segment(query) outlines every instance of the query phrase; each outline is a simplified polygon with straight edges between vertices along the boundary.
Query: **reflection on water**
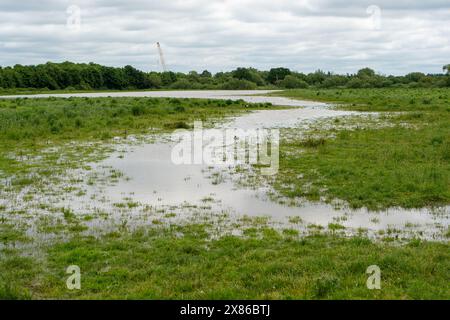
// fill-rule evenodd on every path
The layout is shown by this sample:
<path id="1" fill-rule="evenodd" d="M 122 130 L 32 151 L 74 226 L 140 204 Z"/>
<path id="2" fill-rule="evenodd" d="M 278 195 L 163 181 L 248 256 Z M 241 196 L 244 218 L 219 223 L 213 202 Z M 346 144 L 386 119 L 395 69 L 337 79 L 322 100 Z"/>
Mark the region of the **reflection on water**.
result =
<path id="1" fill-rule="evenodd" d="M 231 177 L 221 170 L 216 172 L 224 178 L 215 184 L 214 170 L 200 165 L 175 165 L 170 161 L 171 151 L 171 144 L 154 143 L 132 148 L 124 158 L 111 157 L 102 164 L 114 167 L 122 172 L 131 179 L 114 186 L 108 187 L 105 191 L 107 198 L 113 202 L 120 202 L 124 194 L 132 194 L 133 200 L 154 206 L 176 206 L 187 202 L 191 204 L 201 206 L 207 198 L 212 200 L 210 204 L 215 211 L 226 211 L 240 215 L 255 216 L 269 216 L 276 221 L 285 221 L 288 217 L 298 216 L 306 223 L 325 226 L 338 221 L 341 225 L 352 228 L 367 228 L 375 231 L 389 228 L 402 229 L 408 224 L 431 236 L 438 225 L 449 225 L 449 207 L 432 212 L 428 209 L 414 210 L 391 209 L 380 212 L 370 212 L 364 209 L 355 210 L 339 209 L 327 204 L 306 202 L 297 206 L 288 206 L 268 199 L 267 189 L 255 190 L 236 186 Z"/>

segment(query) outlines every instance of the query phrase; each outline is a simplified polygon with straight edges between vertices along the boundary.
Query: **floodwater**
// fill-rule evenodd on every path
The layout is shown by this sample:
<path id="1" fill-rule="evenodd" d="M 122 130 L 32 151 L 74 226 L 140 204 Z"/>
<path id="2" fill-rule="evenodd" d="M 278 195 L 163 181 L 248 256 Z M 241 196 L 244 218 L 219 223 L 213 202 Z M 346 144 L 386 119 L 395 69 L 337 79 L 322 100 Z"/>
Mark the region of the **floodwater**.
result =
<path id="1" fill-rule="evenodd" d="M 207 199 L 211 199 L 212 209 L 217 212 L 228 212 L 241 216 L 267 216 L 276 221 L 282 222 L 291 217 L 300 217 L 304 223 L 319 225 L 325 227 L 330 223 L 338 223 L 351 229 L 367 228 L 373 231 L 392 229 L 404 229 L 406 224 L 409 224 L 432 239 L 436 227 L 449 224 L 448 208 L 434 211 L 427 209 L 415 210 L 391 209 L 380 212 L 370 212 L 364 209 L 354 210 L 343 208 L 338 209 L 331 205 L 322 203 L 313 203 L 307 201 L 291 206 L 269 199 L 267 193 L 271 190 L 265 187 L 261 189 L 246 188 L 236 185 L 236 181 L 222 169 L 216 171 L 201 165 L 176 165 L 171 162 L 172 143 L 156 143 L 130 148 L 123 158 L 111 157 L 101 164 L 117 169 L 131 179 L 112 186 L 107 187 L 104 193 L 107 199 L 112 202 L 120 202 L 124 195 L 129 195 L 135 201 L 157 207 L 178 206 L 188 203 L 192 205 L 201 206 Z M 219 176 L 220 181 L 216 183 L 215 171 Z"/>
<path id="2" fill-rule="evenodd" d="M 430 239 L 440 239 L 444 230 L 448 228 L 450 220 L 450 206 L 437 209 L 428 208 L 413 210 L 394 208 L 378 212 L 372 212 L 365 209 L 351 210 L 345 204 L 333 205 L 320 202 L 299 201 L 292 206 L 269 197 L 273 190 L 265 184 L 258 188 L 246 187 L 239 183 L 240 175 L 235 173 L 234 166 L 225 167 L 221 166 L 217 167 L 205 164 L 192 164 L 176 165 L 172 160 L 172 150 L 176 143 L 171 136 L 164 136 L 154 142 L 134 145 L 124 144 L 121 152 L 115 152 L 110 157 L 94 166 L 98 171 L 102 168 L 112 168 L 123 173 L 126 178 L 115 184 L 89 187 L 84 200 L 75 197 L 70 204 L 74 208 L 86 210 L 92 207 L 93 200 L 100 194 L 103 203 L 119 203 L 125 199 L 156 208 L 182 208 L 178 211 L 182 216 L 184 208 L 190 206 L 199 208 L 204 207 L 213 212 L 226 212 L 234 216 L 267 217 L 278 223 L 287 223 L 294 217 L 298 217 L 306 225 L 313 225 L 326 227 L 331 223 L 337 223 L 353 231 L 363 228 L 375 234 L 381 230 L 405 230 L 413 236 Z M 130 92 L 36 95 L 27 97 L 164 97 L 244 100 L 248 102 L 268 102 L 274 105 L 298 107 L 280 110 L 268 110 L 256 111 L 236 117 L 230 121 L 217 125 L 217 129 L 237 128 L 247 130 L 251 129 L 302 128 L 320 119 L 325 119 L 357 115 L 360 113 L 334 110 L 324 103 L 294 100 L 286 98 L 258 96 L 254 94 L 266 94 L 272 91 L 157 91 L 155 92 Z M 251 166 L 246 166 L 243 170 L 251 170 Z"/>
<path id="3" fill-rule="evenodd" d="M 105 199 L 110 203 L 119 202 L 126 196 L 135 201 L 157 208 L 184 206 L 187 204 L 200 207 L 206 203 L 214 212 L 228 212 L 236 216 L 270 217 L 272 221 L 285 222 L 292 217 L 298 217 L 306 224 L 312 224 L 326 227 L 331 223 L 338 223 L 352 230 L 363 228 L 375 233 L 381 230 L 404 230 L 407 225 L 412 234 L 427 238 L 436 238 L 449 224 L 450 208 L 409 210 L 395 208 L 377 212 L 371 212 L 365 209 L 352 210 L 345 206 L 338 206 L 317 202 L 301 201 L 293 205 L 287 205 L 269 198 L 270 187 L 253 188 L 241 186 L 232 172 L 234 167 L 216 167 L 208 165 L 177 165 L 172 162 L 171 155 L 175 142 L 166 137 L 165 141 L 125 147 L 120 157 L 116 153 L 98 165 L 114 168 L 122 172 L 128 179 L 113 186 L 108 186 L 101 191 Z M 274 97 L 248 96 L 256 92 L 154 92 L 151 96 L 190 98 L 244 99 L 249 102 L 269 102 L 275 105 L 303 107 L 280 110 L 269 110 L 257 111 L 234 118 L 229 122 L 218 125 L 219 128 L 260 129 L 286 128 L 297 127 L 321 119 L 351 116 L 359 113 L 329 109 L 325 103 L 309 102 Z M 147 96 L 151 93 L 140 93 L 136 96 Z"/>

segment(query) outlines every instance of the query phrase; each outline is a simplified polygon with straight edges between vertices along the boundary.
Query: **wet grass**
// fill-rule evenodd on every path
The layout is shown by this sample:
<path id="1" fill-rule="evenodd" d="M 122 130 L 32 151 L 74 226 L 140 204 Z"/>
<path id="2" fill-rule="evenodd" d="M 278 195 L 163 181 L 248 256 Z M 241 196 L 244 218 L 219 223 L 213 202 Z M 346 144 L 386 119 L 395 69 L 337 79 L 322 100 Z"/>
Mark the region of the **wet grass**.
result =
<path id="1" fill-rule="evenodd" d="M 55 245 L 48 250 L 46 262 L 13 254 L 1 260 L 0 298 L 15 298 L 120 299 L 362 299 L 449 299 L 450 293 L 448 271 L 450 267 L 450 252 L 446 244 L 415 241 L 402 247 L 378 243 L 359 237 L 348 239 L 328 234 L 317 234 L 299 239 L 295 230 L 276 231 L 265 226 L 250 227 L 243 237 L 225 236 L 211 241 L 208 235 L 209 224 L 165 227 L 156 226 L 131 233 L 112 233 L 101 239 L 76 236 L 68 242 Z M 69 265 L 78 265 L 81 270 L 81 290 L 69 291 L 66 286 L 67 275 L 65 271 Z M 378 265 L 382 272 L 381 290 L 367 290 L 366 283 L 368 276 L 365 271 L 372 265 Z"/>
<path id="2" fill-rule="evenodd" d="M 78 148 L 73 145 L 70 153 L 64 155 L 75 160 L 69 163 L 74 165 L 88 162 L 88 158 L 95 154 L 101 154 L 102 144 L 112 142 L 114 138 L 126 138 L 131 135 L 146 135 L 154 133 L 171 132 L 175 129 L 190 128 L 195 120 L 204 120 L 206 126 L 222 120 L 226 117 L 235 115 L 253 110 L 269 108 L 269 104 L 260 104 L 250 105 L 242 101 L 226 101 L 192 99 L 156 98 L 50 98 L 46 99 L 10 99 L 0 100 L 0 173 L 4 173 L 8 176 L 19 173 L 23 175 L 13 179 L 13 185 L 24 186 L 32 184 L 40 180 L 39 176 L 30 177 L 22 174 L 35 167 L 30 161 L 20 161 L 35 156 L 44 157 L 47 162 L 45 168 L 50 168 L 52 163 L 60 161 L 61 153 L 45 154 L 40 153 L 43 149 L 61 147 L 66 150 L 67 143 L 75 142 L 81 144 Z M 46 170 L 40 170 L 43 175 Z M 51 170 L 50 175 L 55 173 Z M 86 142 L 91 145 L 82 144 Z"/>
<path id="3" fill-rule="evenodd" d="M 359 123 L 350 123 L 352 128 L 345 128 L 345 120 L 340 120 L 340 130 L 326 128 L 314 131 L 314 138 L 299 137 L 287 139 L 281 146 L 280 173 L 274 186 L 283 194 L 289 197 L 304 197 L 314 200 L 325 197 L 330 201 L 336 198 L 345 200 L 354 208 L 367 207 L 371 209 L 382 209 L 390 207 L 418 208 L 428 206 L 448 205 L 450 201 L 450 91 L 446 89 L 364 89 L 362 90 L 296 90 L 284 92 L 283 95 L 296 98 L 312 99 L 345 103 L 338 108 L 362 111 L 374 111 L 381 112 L 380 119 L 387 124 L 372 128 L 364 126 L 365 118 L 359 118 Z M 385 111 L 402 111 L 388 117 L 382 116 Z"/>

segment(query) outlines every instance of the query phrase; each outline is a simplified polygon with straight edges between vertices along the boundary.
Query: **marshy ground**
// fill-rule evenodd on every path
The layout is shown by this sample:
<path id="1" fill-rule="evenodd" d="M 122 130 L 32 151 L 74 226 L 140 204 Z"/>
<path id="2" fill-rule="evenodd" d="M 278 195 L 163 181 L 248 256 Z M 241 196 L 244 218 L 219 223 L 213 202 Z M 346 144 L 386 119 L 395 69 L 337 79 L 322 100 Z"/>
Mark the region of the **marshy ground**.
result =
<path id="1" fill-rule="evenodd" d="M 10 99 L 0 100 L 0 172 L 3 182 L 0 192 L 0 297 L 13 299 L 80 298 L 230 299 L 377 298 L 409 299 L 450 298 L 449 207 L 450 197 L 450 93 L 448 89 L 295 90 L 273 93 L 281 96 L 342 104 L 324 113 L 322 104 L 302 112 L 272 105 L 259 98 L 252 98 L 253 105 L 243 100 L 130 97 Z M 207 128 L 237 123 L 249 126 L 270 122 L 281 128 L 280 171 L 275 177 L 260 177 L 252 167 L 215 168 L 205 167 L 178 172 L 161 160 L 170 149 L 169 133 L 178 128 L 190 129 L 194 120 L 203 120 Z M 79 265 L 82 273 L 82 290 L 71 291 L 66 288 L 66 268 L 71 265 Z M 377 264 L 382 271 L 382 290 L 368 290 L 366 268 Z M 154 159 L 153 170 L 145 170 L 144 158 Z M 316 116 L 300 117 L 309 112 Z"/>

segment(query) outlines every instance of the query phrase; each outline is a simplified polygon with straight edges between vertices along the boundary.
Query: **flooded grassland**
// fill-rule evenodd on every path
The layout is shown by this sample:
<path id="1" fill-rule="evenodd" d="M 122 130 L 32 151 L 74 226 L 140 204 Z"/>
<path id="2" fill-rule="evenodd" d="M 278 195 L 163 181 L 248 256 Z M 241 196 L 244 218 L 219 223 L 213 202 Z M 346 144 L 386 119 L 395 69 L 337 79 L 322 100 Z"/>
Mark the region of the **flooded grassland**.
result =
<path id="1" fill-rule="evenodd" d="M 142 93 L 115 93 L 117 97 L 88 94 L 72 97 L 19 98 L 0 100 L 2 132 L 0 219 L 1 263 L 0 296 L 7 298 L 407 298 L 449 297 L 448 276 L 449 260 L 448 245 L 449 227 L 447 138 L 443 124 L 432 121 L 447 116 L 445 106 L 434 113 L 402 110 L 397 115 L 377 109 L 337 108 L 318 102 L 308 102 L 276 97 L 255 96 L 256 92 L 146 92 Z M 202 120 L 205 134 L 214 129 L 275 129 L 280 131 L 279 169 L 276 175 L 263 176 L 258 166 L 244 163 L 218 166 L 203 163 L 176 165 L 171 157 L 176 142 L 171 132 L 177 129 L 192 130 L 195 120 Z M 376 264 L 383 270 L 384 290 L 372 291 L 365 287 L 367 266 Z M 66 267 L 80 265 L 83 282 L 82 290 L 69 291 L 66 286 Z M 424 135 L 433 142 L 426 150 L 420 143 L 404 150 L 404 145 Z"/>

